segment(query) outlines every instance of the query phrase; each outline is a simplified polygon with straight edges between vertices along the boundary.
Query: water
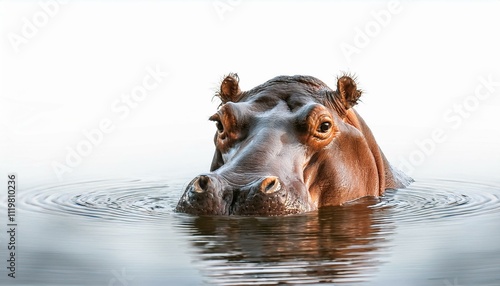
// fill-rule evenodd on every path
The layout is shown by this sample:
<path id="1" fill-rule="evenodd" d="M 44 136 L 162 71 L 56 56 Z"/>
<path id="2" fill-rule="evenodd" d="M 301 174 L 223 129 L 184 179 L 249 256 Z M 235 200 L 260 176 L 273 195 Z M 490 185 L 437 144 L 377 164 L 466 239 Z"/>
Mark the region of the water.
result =
<path id="1" fill-rule="evenodd" d="M 344 206 L 327 208 L 311 213 L 282 217 L 200 217 L 175 213 L 173 210 L 189 177 L 173 181 L 106 180 L 40 187 L 20 191 L 18 195 L 17 215 L 18 223 L 17 243 L 18 247 L 16 279 L 8 278 L 5 267 L 0 270 L 0 285 L 255 285 L 298 284 L 361 285 L 500 285 L 500 183 L 478 183 L 442 180 L 419 179 L 407 189 L 388 191 L 383 198 L 364 198 Z M 6 244 L 6 231 L 0 233 L 1 243 Z M 2 244 L 1 258 L 4 262 L 7 255 Z M 1 213 L 7 213 L 2 203 Z"/>

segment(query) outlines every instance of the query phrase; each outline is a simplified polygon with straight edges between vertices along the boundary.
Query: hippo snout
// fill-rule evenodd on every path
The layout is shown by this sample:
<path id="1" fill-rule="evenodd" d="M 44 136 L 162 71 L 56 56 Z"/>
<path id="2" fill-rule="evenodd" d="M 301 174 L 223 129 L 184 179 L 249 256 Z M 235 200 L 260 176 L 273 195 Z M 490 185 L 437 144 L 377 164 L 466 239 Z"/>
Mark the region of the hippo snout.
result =
<path id="1" fill-rule="evenodd" d="M 277 176 L 266 176 L 255 180 L 243 186 L 235 186 L 228 182 L 220 176 L 213 174 L 205 174 L 196 177 L 189 183 L 177 206 L 176 211 L 199 215 L 279 215 L 297 213 L 300 211 L 289 207 L 298 205 L 295 200 L 290 200 L 287 190 L 282 181 Z"/>

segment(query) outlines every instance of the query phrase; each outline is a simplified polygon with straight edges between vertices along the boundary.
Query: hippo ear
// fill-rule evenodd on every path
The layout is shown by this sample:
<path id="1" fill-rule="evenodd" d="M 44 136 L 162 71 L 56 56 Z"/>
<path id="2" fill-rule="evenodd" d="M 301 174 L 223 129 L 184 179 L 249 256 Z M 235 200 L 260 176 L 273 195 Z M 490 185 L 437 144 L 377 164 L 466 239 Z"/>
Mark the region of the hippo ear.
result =
<path id="1" fill-rule="evenodd" d="M 231 73 L 225 77 L 222 82 L 220 87 L 220 91 L 216 94 L 222 101 L 222 103 L 233 102 L 237 102 L 239 99 L 241 92 L 240 88 L 239 87 L 239 78 L 237 74 L 235 73 Z"/>
<path id="2" fill-rule="evenodd" d="M 363 91 L 357 89 L 356 81 L 350 77 L 345 75 L 337 79 L 337 90 L 336 92 L 345 108 L 347 110 L 356 105 Z"/>

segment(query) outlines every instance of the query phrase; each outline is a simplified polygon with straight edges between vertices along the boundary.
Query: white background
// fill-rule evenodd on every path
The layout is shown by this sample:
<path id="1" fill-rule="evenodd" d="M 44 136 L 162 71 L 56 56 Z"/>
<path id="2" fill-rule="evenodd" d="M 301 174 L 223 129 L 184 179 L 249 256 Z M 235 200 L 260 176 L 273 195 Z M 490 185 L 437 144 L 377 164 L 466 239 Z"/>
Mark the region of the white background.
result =
<path id="1" fill-rule="evenodd" d="M 483 77 L 500 83 L 499 1 L 449 3 L 445 2 L 391 2 L 263 1 L 70 1 L 66 4 L 50 1 L 2 1 L 0 6 L 0 175 L 17 171 L 21 185 L 30 185 L 105 178 L 160 178 L 189 177 L 208 170 L 213 152 L 212 137 L 216 127 L 207 120 L 219 104 L 212 97 L 222 77 L 229 72 L 238 72 L 243 90 L 248 89 L 278 75 L 304 74 L 315 76 L 335 88 L 335 77 L 344 71 L 356 74 L 364 95 L 357 109 L 370 126 L 387 157 L 395 166 L 419 152 L 424 155 L 411 172 L 414 177 L 450 178 L 458 180 L 495 181 L 500 168 L 500 85 L 486 99 L 477 101 L 477 105 L 454 126 L 445 116 L 456 106 L 472 98 Z M 169 75 L 123 119 L 110 109 L 116 101 L 142 83 L 148 68 L 158 66 Z M 116 127 L 69 171 L 58 178 L 52 166 L 56 163 L 65 164 L 68 153 L 86 139 L 82 132 L 100 127 L 99 122 L 107 117 Z M 436 128 L 442 129 L 446 138 L 425 155 L 417 143 L 429 139 Z M 341 49 L 343 45 L 355 46 L 360 32 L 372 34 L 349 59 Z M 27 22 L 39 24 L 29 38 L 22 35 Z M 13 35 L 25 38 L 21 44 L 13 44 Z M 48 9 L 43 3 L 53 3 Z M 391 12 L 390 5 L 398 8 Z"/>

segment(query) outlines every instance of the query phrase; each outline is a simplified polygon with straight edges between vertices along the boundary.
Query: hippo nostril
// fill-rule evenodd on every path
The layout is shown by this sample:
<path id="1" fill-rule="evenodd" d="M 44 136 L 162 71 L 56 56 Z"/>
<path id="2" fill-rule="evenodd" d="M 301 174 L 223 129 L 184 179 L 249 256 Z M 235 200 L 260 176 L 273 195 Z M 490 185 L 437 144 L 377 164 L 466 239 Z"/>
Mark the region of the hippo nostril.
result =
<path id="1" fill-rule="evenodd" d="M 271 181 L 265 188 L 266 192 L 270 190 L 271 189 L 273 188 L 276 183 L 275 181 Z"/>
<path id="2" fill-rule="evenodd" d="M 280 190 L 281 189 L 281 185 L 277 177 L 267 177 L 261 182 L 260 191 L 266 194 L 270 194 Z"/>
<path id="3" fill-rule="evenodd" d="M 210 178 L 208 176 L 202 175 L 203 176 L 199 176 L 197 180 L 195 181 L 194 186 L 194 191 L 198 193 L 202 193 L 208 190 L 210 182 Z"/>

